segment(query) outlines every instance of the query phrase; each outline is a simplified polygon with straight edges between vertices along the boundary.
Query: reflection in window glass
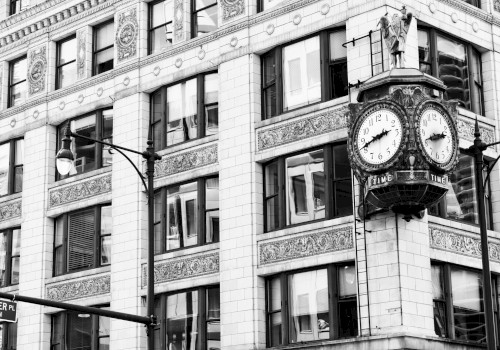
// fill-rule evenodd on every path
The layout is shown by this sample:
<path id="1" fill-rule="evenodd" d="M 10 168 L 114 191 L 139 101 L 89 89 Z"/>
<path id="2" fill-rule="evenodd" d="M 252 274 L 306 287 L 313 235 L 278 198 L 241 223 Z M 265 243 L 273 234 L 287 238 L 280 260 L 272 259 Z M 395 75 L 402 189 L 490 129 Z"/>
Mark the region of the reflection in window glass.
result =
<path id="1" fill-rule="evenodd" d="M 94 141 L 92 141 L 80 138 L 72 138 L 71 149 L 75 158 L 73 167 L 75 169 L 70 170 L 70 174 L 81 173 L 95 169 L 95 149 L 96 145 Z M 91 115 L 86 117 L 71 121 L 70 126 L 71 131 L 83 136 L 94 138 L 96 137 L 96 115 Z"/>
<path id="2" fill-rule="evenodd" d="M 216 134 L 218 133 L 218 74 L 207 74 L 204 79 L 204 93 L 205 115 L 205 136 Z"/>
<path id="3" fill-rule="evenodd" d="M 169 0 L 153 3 L 149 8 L 150 10 L 150 27 L 149 32 L 150 46 L 149 50 L 151 54 L 157 53 L 163 51 L 172 46 L 173 36 L 173 26 L 172 22 L 173 18 L 173 1 Z"/>
<path id="4" fill-rule="evenodd" d="M 286 46 L 283 50 L 283 107 L 285 111 L 316 102 L 321 100 L 320 56 L 319 36 L 317 36 L 294 44 Z"/>
<path id="5" fill-rule="evenodd" d="M 106 265 L 111 263 L 111 238 L 113 225 L 112 218 L 112 206 L 103 206 L 101 209 L 101 226 L 100 230 L 101 240 L 101 265 Z"/>
<path id="6" fill-rule="evenodd" d="M 27 87 L 26 79 L 27 69 L 27 57 L 22 58 L 17 60 L 10 63 L 9 89 L 9 93 L 8 108 L 23 103 L 26 97 Z M 42 73 L 40 66 L 35 66 L 32 74 L 37 79 Z"/>
<path id="7" fill-rule="evenodd" d="M 287 185 L 287 204 L 289 208 L 287 218 L 288 224 L 294 224 L 324 218 L 325 216 L 324 167 L 323 150 L 319 150 L 312 152 L 303 154 L 292 157 L 286 158 Z"/>
<path id="8" fill-rule="evenodd" d="M 197 230 L 196 210 L 193 209 L 197 207 L 197 182 L 190 182 L 192 183 L 169 187 L 167 191 L 167 204 L 168 208 L 167 215 L 167 232 L 166 249 L 168 250 L 195 245 L 198 243 Z"/>
<path id="9" fill-rule="evenodd" d="M 431 267 L 433 295 L 434 323 L 434 327 L 436 335 L 443 337 L 447 337 L 447 327 L 446 304 L 444 290 L 443 267 L 440 265 L 432 265 Z"/>
<path id="10" fill-rule="evenodd" d="M 219 242 L 219 178 L 210 178 L 206 180 L 205 201 L 205 219 L 206 225 L 206 242 Z"/>
<path id="11" fill-rule="evenodd" d="M 269 322 L 271 334 L 270 343 L 271 346 L 277 346 L 282 344 L 282 322 L 281 307 L 282 303 L 281 294 L 281 277 L 277 277 L 270 280 L 268 289 L 269 311 Z"/>
<path id="12" fill-rule="evenodd" d="M 193 31 L 192 36 L 194 37 L 198 36 L 214 31 L 218 28 L 218 13 L 217 2 L 213 0 L 196 0 L 194 4 L 193 21 Z"/>
<path id="13" fill-rule="evenodd" d="M 166 133 L 167 135 L 167 146 L 168 146 L 196 138 L 197 138 L 197 126 L 198 122 L 197 117 L 197 79 L 195 78 L 187 81 L 167 88 L 167 110 L 168 120 Z"/>
<path id="14" fill-rule="evenodd" d="M 9 193 L 9 177 L 10 147 L 10 143 L 6 143 L 0 146 L 0 195 L 5 195 Z"/>
<path id="15" fill-rule="evenodd" d="M 418 48 L 420 67 L 420 71 L 427 74 L 432 75 L 430 59 L 431 61 L 430 50 L 430 37 L 428 32 L 423 30 L 418 30 Z"/>
<path id="16" fill-rule="evenodd" d="M 182 350 L 187 349 L 194 350 L 196 346 L 198 330 L 197 328 L 198 322 L 198 291 L 190 291 L 167 296 L 166 315 L 166 328 L 167 326 L 166 339 L 167 349 L 177 349 Z"/>
<path id="17" fill-rule="evenodd" d="M 7 277 L 7 273 L 8 245 L 8 235 L 5 233 L 0 233 L 0 275 L 1 281 L 0 279 L 1 285 L 2 287 L 8 285 Z"/>
<path id="18" fill-rule="evenodd" d="M 332 90 L 332 94 L 331 98 L 339 98 L 348 94 L 348 85 L 349 85 L 347 73 L 347 49 L 341 45 L 346 42 L 346 30 L 338 30 L 329 34 L 330 58 L 330 65 Z"/>
<path id="19" fill-rule="evenodd" d="M 207 342 L 207 349 L 212 350 L 217 350 L 221 349 L 220 334 L 220 287 L 207 289 L 207 299 L 206 303 L 207 307 L 207 318 L 206 322 Z"/>
<path id="20" fill-rule="evenodd" d="M 279 227 L 279 216 L 278 179 L 278 162 L 273 162 L 265 167 L 265 180 L 266 184 L 265 191 L 266 200 L 265 198 L 266 206 L 266 222 L 268 230 L 273 230 Z"/>
<path id="21" fill-rule="evenodd" d="M 456 170 L 450 174 L 450 182 L 449 189 L 446 195 L 446 217 L 453 219 L 471 222 L 472 223 L 478 223 L 478 206 L 476 197 L 475 180 L 473 158 L 463 154 L 459 154 L 459 162 Z"/>
<path id="22" fill-rule="evenodd" d="M 19 271 L 20 257 L 21 229 L 13 229 L 12 232 L 11 255 L 11 271 L 10 284 L 19 284 Z"/>

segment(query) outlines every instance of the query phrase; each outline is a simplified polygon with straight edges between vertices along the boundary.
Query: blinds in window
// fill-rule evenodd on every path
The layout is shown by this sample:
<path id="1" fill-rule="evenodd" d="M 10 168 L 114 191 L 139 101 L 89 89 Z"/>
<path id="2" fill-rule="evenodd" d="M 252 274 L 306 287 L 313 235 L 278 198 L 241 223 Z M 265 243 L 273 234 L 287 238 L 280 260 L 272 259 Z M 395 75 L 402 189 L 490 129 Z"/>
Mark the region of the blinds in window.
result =
<path id="1" fill-rule="evenodd" d="M 76 213 L 69 216 L 68 245 L 68 271 L 75 270 L 92 266 L 94 257 L 93 251 L 95 228 L 95 212 L 91 210 L 88 211 Z"/>

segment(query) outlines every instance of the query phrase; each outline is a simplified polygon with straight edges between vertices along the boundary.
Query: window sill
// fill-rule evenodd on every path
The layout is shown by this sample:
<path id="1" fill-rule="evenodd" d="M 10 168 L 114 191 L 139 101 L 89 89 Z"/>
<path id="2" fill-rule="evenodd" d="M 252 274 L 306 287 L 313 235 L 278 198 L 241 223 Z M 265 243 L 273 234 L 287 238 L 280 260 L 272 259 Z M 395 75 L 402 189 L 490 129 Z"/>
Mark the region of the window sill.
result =
<path id="1" fill-rule="evenodd" d="M 0 289 L 1 292 L 6 293 L 17 294 L 19 291 L 19 284 L 15 284 L 17 285 L 13 285 L 2 287 Z"/>
<path id="2" fill-rule="evenodd" d="M 0 203 L 4 203 L 12 200 L 19 199 L 22 197 L 22 192 L 12 194 L 3 196 L 0 197 Z"/>

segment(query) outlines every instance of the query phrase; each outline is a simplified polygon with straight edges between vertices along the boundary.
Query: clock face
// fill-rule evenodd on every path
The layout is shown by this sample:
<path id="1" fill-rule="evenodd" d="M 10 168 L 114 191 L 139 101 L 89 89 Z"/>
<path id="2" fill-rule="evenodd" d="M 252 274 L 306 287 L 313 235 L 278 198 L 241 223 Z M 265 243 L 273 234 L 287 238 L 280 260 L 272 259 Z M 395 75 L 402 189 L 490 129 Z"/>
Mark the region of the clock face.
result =
<path id="1" fill-rule="evenodd" d="M 417 127 L 421 146 L 426 155 L 433 161 L 439 165 L 441 165 L 449 163 L 454 153 L 454 140 L 452 134 L 453 127 L 451 118 L 448 114 L 438 108 L 430 107 L 424 109 L 420 116 Z"/>
<path id="2" fill-rule="evenodd" d="M 359 121 L 360 125 L 355 136 L 355 145 L 361 159 L 365 162 L 371 165 L 381 165 L 392 159 L 399 149 L 403 138 L 403 127 L 400 118 L 391 110 L 386 108 L 382 108 L 377 110 L 369 112 Z"/>

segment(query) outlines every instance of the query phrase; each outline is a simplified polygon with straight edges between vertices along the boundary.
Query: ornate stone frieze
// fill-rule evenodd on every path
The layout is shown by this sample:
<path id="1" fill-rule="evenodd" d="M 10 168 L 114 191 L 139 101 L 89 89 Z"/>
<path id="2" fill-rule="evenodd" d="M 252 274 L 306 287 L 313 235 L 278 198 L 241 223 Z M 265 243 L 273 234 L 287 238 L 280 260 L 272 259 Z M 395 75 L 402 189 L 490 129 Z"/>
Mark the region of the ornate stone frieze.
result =
<path id="1" fill-rule="evenodd" d="M 78 79 L 82 79 L 86 77 L 85 71 L 86 67 L 86 49 L 87 29 L 83 28 L 78 30 L 76 35 L 77 43 L 77 55 L 76 59 L 77 69 L 77 75 Z"/>
<path id="2" fill-rule="evenodd" d="M 8 202 L 0 204 L 0 222 L 16 218 L 20 218 L 22 213 L 22 201 L 20 198 L 15 200 Z"/>
<path id="3" fill-rule="evenodd" d="M 462 231 L 447 229 L 437 226 L 429 225 L 429 232 L 430 246 L 433 248 L 449 251 L 460 254 L 481 258 L 481 243 L 479 235 L 473 236 Z M 497 242 L 493 242 L 489 239 L 489 256 L 491 260 L 500 261 L 500 244 Z"/>
<path id="4" fill-rule="evenodd" d="M 170 155 L 163 156 L 162 160 L 155 163 L 155 177 L 157 178 L 166 176 L 191 170 L 212 164 L 216 164 L 218 161 L 217 144 L 213 144 L 206 147 L 200 148 L 190 151 L 182 153 L 177 153 Z"/>
<path id="5" fill-rule="evenodd" d="M 89 179 L 85 179 L 68 185 L 52 188 L 49 192 L 49 208 L 53 208 L 62 205 L 103 194 L 111 191 L 111 174 L 108 173 L 103 176 L 95 177 Z"/>
<path id="6" fill-rule="evenodd" d="M 63 301 L 106 294 L 110 293 L 110 275 L 105 275 L 97 277 L 89 278 L 46 286 L 46 293 L 47 299 L 57 301 Z"/>
<path id="7" fill-rule="evenodd" d="M 116 31 L 116 42 L 119 62 L 136 56 L 137 50 L 138 29 L 137 12 L 136 6 L 123 12 L 118 14 L 118 27 Z"/>
<path id="8" fill-rule="evenodd" d="M 243 15 L 245 12 L 245 1 L 243 0 L 221 0 L 222 14 L 222 19 L 223 21 L 227 21 L 240 15 Z"/>
<path id="9" fill-rule="evenodd" d="M 298 119 L 282 123 L 276 126 L 259 130 L 257 134 L 258 151 L 262 151 L 274 147 L 327 133 L 341 129 L 346 128 L 349 118 L 347 113 L 348 109 L 346 105 L 329 109 Z"/>
<path id="10" fill-rule="evenodd" d="M 27 76 L 28 84 L 29 95 L 33 95 L 37 93 L 45 91 L 46 74 L 47 70 L 47 52 L 46 45 L 38 48 L 34 49 L 29 52 L 29 59 Z"/>
<path id="11" fill-rule="evenodd" d="M 219 271 L 219 253 L 211 253 L 204 255 L 200 255 L 187 258 L 177 259 L 172 259 L 167 261 L 155 263 L 154 272 L 154 283 L 156 284 L 170 281 L 196 277 L 220 272 Z M 142 286 L 147 286 L 147 272 L 146 265 L 143 265 L 142 274 Z"/>
<path id="12" fill-rule="evenodd" d="M 264 265 L 277 262 L 289 260 L 337 251 L 351 249 L 354 247 L 353 243 L 352 226 L 346 226 L 340 228 L 327 230 L 319 232 L 289 238 L 266 241 L 259 243 L 259 265 Z"/>
<path id="13" fill-rule="evenodd" d="M 457 128 L 459 137 L 469 141 L 473 142 L 475 138 L 474 135 L 474 128 L 475 130 L 474 124 L 475 122 L 469 119 L 459 117 L 457 121 Z M 482 141 L 487 144 L 495 142 L 494 128 L 481 123 L 479 124 L 481 136 Z"/>
<path id="14" fill-rule="evenodd" d="M 175 0 L 174 7 L 174 34 L 177 41 L 182 41 L 184 38 L 184 1 L 182 0 Z"/>

